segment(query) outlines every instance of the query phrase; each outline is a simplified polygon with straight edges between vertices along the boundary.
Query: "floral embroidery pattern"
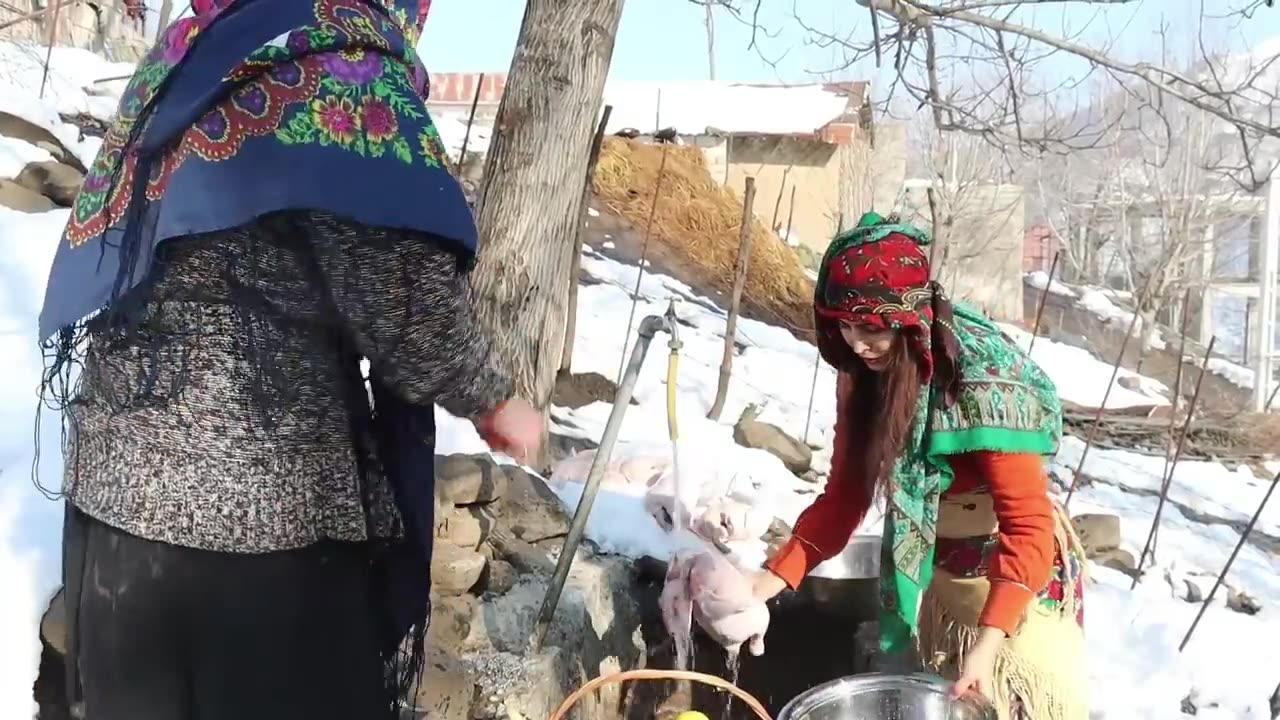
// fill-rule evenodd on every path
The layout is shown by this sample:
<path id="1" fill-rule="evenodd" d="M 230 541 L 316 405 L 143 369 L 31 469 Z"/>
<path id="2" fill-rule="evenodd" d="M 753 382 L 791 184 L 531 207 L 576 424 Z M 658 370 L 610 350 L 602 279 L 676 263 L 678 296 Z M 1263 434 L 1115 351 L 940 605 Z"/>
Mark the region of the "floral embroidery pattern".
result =
<path id="1" fill-rule="evenodd" d="M 233 158 L 249 137 L 270 138 L 285 146 L 320 146 L 432 168 L 448 167 L 442 142 L 425 108 L 427 88 L 415 86 L 414 77 L 419 66 L 414 46 L 417 30 L 406 34 L 412 19 L 398 4 L 385 14 L 362 0 L 315 0 L 316 24 L 289 32 L 283 44 L 269 43 L 250 54 L 224 78 L 224 85 L 239 86 L 228 99 L 206 113 L 183 133 L 176 147 L 154 160 L 146 191 L 147 200 L 159 200 L 173 172 L 194 155 L 198 160 L 215 162 Z M 65 234 L 72 248 L 98 236 L 125 215 L 138 158 L 124 152 L 139 116 L 195 38 L 229 2 L 224 1 L 208 14 L 178 21 L 138 68 L 122 99 L 117 118 L 78 195 Z M 420 23 L 429 8 L 429 0 L 418 0 L 414 22 Z"/>

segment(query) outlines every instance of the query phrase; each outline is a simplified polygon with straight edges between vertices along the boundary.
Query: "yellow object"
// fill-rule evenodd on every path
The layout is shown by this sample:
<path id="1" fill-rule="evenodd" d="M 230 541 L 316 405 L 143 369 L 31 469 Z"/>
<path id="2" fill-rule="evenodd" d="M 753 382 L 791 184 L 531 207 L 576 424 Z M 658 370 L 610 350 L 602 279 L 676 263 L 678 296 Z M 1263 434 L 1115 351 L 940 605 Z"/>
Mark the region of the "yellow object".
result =
<path id="1" fill-rule="evenodd" d="M 669 354 L 667 378 L 667 407 L 669 434 L 670 439 L 673 443 L 678 440 L 677 421 L 677 390 L 678 368 L 678 351 L 673 348 Z"/>
<path id="2" fill-rule="evenodd" d="M 749 708 L 758 720 L 772 720 L 766 709 L 756 698 L 724 679 L 713 675 L 688 671 L 645 669 L 636 669 L 617 673 L 593 679 L 568 696 L 557 710 L 550 716 L 549 720 L 563 720 L 576 703 L 599 687 L 606 685 L 614 685 L 635 680 L 658 681 L 683 680 L 691 681 L 726 691 L 732 694 Z M 700 712 L 691 714 L 705 718 Z"/>
<path id="3" fill-rule="evenodd" d="M 691 710 L 680 713 L 676 718 L 676 720 L 711 720 L 704 713 Z"/>

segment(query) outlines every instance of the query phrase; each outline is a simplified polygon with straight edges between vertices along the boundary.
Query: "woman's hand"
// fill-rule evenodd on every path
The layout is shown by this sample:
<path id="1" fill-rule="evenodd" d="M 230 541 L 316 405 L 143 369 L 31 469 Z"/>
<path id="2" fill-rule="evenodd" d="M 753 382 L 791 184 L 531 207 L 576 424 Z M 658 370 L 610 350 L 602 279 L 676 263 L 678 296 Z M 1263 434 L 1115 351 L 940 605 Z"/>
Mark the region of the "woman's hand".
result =
<path id="1" fill-rule="evenodd" d="M 513 398 L 501 406 L 499 410 L 492 415 L 482 419 L 477 425 L 483 437 L 494 449 L 504 453 L 523 464 L 528 464 L 536 459 L 542 442 L 545 424 L 544 415 L 523 399 Z"/>
<path id="2" fill-rule="evenodd" d="M 763 569 L 756 572 L 751 579 L 753 596 L 759 601 L 766 602 L 782 592 L 787 586 L 785 582 L 770 570 Z"/>
<path id="3" fill-rule="evenodd" d="M 957 698 L 972 690 L 978 692 L 989 700 L 993 700 L 995 696 L 993 675 L 995 660 L 1005 640 L 1004 632 L 994 627 L 983 626 L 980 630 L 979 638 L 964 658 L 959 677 L 953 686 L 952 697 Z"/>

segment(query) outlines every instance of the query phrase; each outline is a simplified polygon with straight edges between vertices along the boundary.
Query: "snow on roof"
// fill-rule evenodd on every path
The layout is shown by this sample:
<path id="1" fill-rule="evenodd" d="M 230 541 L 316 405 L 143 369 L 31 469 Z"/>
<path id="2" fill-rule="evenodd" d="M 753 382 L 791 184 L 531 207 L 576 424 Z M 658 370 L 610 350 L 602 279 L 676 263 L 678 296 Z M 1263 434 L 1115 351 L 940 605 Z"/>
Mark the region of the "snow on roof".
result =
<path id="1" fill-rule="evenodd" d="M 771 134 L 811 134 L 841 117 L 849 108 L 851 98 L 846 92 L 820 84 L 788 86 L 769 86 L 708 82 L 628 83 L 616 82 L 606 84 L 603 103 L 614 106 L 606 132 L 632 128 L 645 133 L 673 127 L 682 134 L 702 134 L 710 130 L 733 134 L 744 133 Z"/>

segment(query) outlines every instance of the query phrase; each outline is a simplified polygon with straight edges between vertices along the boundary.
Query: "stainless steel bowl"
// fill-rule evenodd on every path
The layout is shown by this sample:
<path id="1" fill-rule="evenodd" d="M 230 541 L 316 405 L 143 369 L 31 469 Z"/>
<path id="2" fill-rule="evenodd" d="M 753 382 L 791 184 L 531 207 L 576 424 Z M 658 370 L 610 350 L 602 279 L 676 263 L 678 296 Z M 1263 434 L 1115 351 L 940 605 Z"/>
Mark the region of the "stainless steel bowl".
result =
<path id="1" fill-rule="evenodd" d="M 794 699 L 784 707 L 776 720 L 997 720 L 997 713 L 989 701 L 974 692 L 953 701 L 949 696 L 950 684 L 936 676 L 921 674 L 866 674 L 842 678 L 813 688 Z"/>

